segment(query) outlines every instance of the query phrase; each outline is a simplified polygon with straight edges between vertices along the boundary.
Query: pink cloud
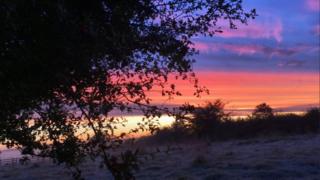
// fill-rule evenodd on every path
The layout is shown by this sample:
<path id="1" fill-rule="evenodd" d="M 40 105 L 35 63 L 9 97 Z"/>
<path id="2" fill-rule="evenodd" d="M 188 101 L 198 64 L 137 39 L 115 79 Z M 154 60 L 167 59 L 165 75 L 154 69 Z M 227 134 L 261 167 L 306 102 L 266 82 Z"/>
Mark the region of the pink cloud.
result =
<path id="1" fill-rule="evenodd" d="M 308 9 L 312 11 L 320 11 L 320 1 L 318 0 L 306 0 L 305 2 Z"/>
<path id="2" fill-rule="evenodd" d="M 267 46 L 262 45 L 244 44 L 232 44 L 214 43 L 210 43 L 196 42 L 194 46 L 193 47 L 201 52 L 208 53 L 210 52 L 227 51 L 238 54 L 239 55 L 251 55 L 261 53 L 259 54 L 264 54 L 270 56 L 289 56 L 309 49 L 311 47 L 302 45 L 290 48 L 269 47 Z"/>
<path id="3" fill-rule="evenodd" d="M 244 25 L 240 25 L 239 24 L 238 29 L 233 29 L 225 28 L 225 30 L 221 33 L 217 34 L 217 36 L 228 38 L 238 37 L 242 38 L 263 39 L 274 39 L 278 42 L 282 42 L 282 34 L 283 28 L 280 19 L 276 18 L 277 19 L 271 18 L 271 20 L 263 22 L 257 23 L 259 22 L 252 22 L 252 24 Z"/>
<path id="4" fill-rule="evenodd" d="M 227 44 L 223 44 L 225 45 L 221 46 L 222 49 L 231 51 L 236 53 L 240 55 L 247 54 L 251 55 L 252 54 L 256 54 L 254 53 L 261 52 L 262 50 L 262 46 L 256 45 L 241 45 Z"/>
<path id="5" fill-rule="evenodd" d="M 313 28 L 313 30 L 314 34 L 318 36 L 320 36 L 320 24 L 319 24 L 317 25 Z"/>
<path id="6" fill-rule="evenodd" d="M 193 47 L 201 52 L 206 53 L 221 51 L 228 51 L 236 53 L 240 55 L 247 54 L 253 54 L 257 53 L 263 49 L 262 46 L 256 45 L 240 45 L 230 44 L 214 43 L 210 43 L 196 42 Z"/>
<path id="7" fill-rule="evenodd" d="M 192 47 L 202 52 L 208 52 L 211 50 L 211 46 L 210 48 L 209 44 L 204 43 L 200 42 L 196 42 Z"/>

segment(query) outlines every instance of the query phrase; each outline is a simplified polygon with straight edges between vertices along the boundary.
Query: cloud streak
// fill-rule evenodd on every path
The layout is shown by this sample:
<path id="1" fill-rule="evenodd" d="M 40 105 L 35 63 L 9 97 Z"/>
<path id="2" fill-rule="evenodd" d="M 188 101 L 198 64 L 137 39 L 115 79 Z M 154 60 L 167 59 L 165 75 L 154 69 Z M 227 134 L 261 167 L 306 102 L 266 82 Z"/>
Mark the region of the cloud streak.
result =
<path id="1" fill-rule="evenodd" d="M 310 47 L 306 46 L 298 46 L 291 48 L 285 48 L 271 47 L 263 45 L 251 44 L 235 44 L 215 43 L 210 43 L 196 42 L 194 46 L 194 48 L 200 51 L 200 52 L 209 53 L 213 53 L 223 51 L 227 51 L 238 54 L 239 55 L 246 55 L 261 54 L 271 56 L 290 56 L 297 53 L 304 51 L 302 50 L 306 50 Z"/>
<path id="2" fill-rule="evenodd" d="M 313 11 L 320 11 L 320 1 L 318 0 L 305 0 L 305 3 L 308 9 L 308 10 Z"/>
<path id="3" fill-rule="evenodd" d="M 289 60 L 284 62 L 278 63 L 279 68 L 280 67 L 302 67 L 305 63 L 304 61 L 298 60 Z"/>
<path id="4" fill-rule="evenodd" d="M 273 20 L 264 22 L 257 23 L 259 22 L 253 22 L 252 24 L 246 25 L 240 25 L 239 24 L 238 29 L 233 29 L 225 28 L 225 30 L 221 33 L 217 34 L 217 36 L 225 38 L 237 38 L 235 37 L 241 38 L 262 39 L 274 39 L 278 42 L 282 42 L 283 39 L 282 36 L 283 27 L 281 22 L 279 18 L 270 18 Z"/>
<path id="5" fill-rule="evenodd" d="M 320 24 L 319 24 L 315 26 L 314 25 L 313 32 L 316 36 L 320 36 Z"/>

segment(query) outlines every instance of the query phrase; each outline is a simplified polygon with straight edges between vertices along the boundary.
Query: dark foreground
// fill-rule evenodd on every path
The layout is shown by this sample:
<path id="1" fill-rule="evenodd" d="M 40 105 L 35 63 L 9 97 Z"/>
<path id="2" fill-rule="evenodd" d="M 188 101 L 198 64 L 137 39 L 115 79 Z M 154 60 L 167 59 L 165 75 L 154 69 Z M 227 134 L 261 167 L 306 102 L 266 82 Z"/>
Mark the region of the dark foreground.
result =
<path id="1" fill-rule="evenodd" d="M 151 152 L 155 152 L 157 148 L 144 148 L 141 152 L 141 160 L 143 163 L 140 170 L 137 174 L 137 179 L 316 179 L 320 177 L 320 134 L 307 134 L 301 135 L 281 137 L 263 137 L 244 140 L 235 140 L 220 142 L 209 143 L 205 142 L 191 142 L 170 146 L 167 152 L 168 146 L 161 146 L 161 151 L 153 156 L 145 155 Z M 33 162 L 28 165 L 1 166 L 0 171 L 0 179 L 17 180 L 21 179 L 25 180 L 50 179 L 71 179 L 69 171 L 62 166 L 58 167 L 46 161 Z M 84 163 L 84 175 L 86 179 L 111 179 L 110 174 L 101 169 L 95 168 L 96 164 L 91 162 Z"/>

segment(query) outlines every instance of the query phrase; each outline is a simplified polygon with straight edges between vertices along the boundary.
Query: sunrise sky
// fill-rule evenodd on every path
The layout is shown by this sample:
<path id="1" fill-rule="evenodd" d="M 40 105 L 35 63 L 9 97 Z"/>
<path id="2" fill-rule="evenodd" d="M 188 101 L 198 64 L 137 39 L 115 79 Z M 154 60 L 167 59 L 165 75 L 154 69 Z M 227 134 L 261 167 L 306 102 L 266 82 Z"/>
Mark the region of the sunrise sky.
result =
<path id="1" fill-rule="evenodd" d="M 319 54 L 320 50 L 319 46 L 320 30 L 320 9 L 319 0 L 246 0 L 243 7 L 248 10 L 254 8 L 257 10 L 258 16 L 255 20 L 249 21 L 248 26 L 240 25 L 237 30 L 229 30 L 226 26 L 224 22 L 220 22 L 225 31 L 211 38 L 207 37 L 198 37 L 194 38 L 194 47 L 200 51 L 200 54 L 195 57 L 196 61 L 194 68 L 198 76 L 201 85 L 205 85 L 210 91 L 210 95 L 205 95 L 200 99 L 193 97 L 191 91 L 195 90 L 186 81 L 177 83 L 178 88 L 186 95 L 169 102 L 165 102 L 159 97 L 154 97 L 156 103 L 179 104 L 186 102 L 201 104 L 205 101 L 220 98 L 228 103 L 227 108 L 236 110 L 251 109 L 256 105 L 262 102 L 268 102 L 272 107 L 280 108 L 284 111 L 303 111 L 312 106 L 319 106 L 319 63 L 320 59 Z"/>

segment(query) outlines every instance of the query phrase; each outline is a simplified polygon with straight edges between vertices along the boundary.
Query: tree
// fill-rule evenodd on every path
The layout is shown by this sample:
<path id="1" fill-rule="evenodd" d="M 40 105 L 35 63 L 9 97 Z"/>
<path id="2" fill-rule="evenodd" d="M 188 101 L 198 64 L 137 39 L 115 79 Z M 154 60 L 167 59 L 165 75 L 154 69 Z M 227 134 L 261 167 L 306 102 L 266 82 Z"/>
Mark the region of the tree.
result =
<path id="1" fill-rule="evenodd" d="M 181 94 L 168 81 L 169 77 L 188 79 L 194 83 L 196 95 L 202 90 L 192 71 L 193 55 L 198 52 L 192 47 L 191 37 L 202 35 L 213 35 L 221 32 L 221 28 L 216 26 L 219 19 L 224 19 L 229 22 L 231 28 L 236 28 L 236 23 L 247 23 L 247 20 L 256 16 L 255 10 L 248 12 L 243 10 L 241 0 L 208 0 L 204 1 L 188 0 L 144 0 L 96 0 L 92 1 L 78 0 L 43 1 L 39 0 L 1 0 L 0 5 L 0 111 L 0 141 L 9 147 L 17 146 L 23 153 L 50 157 L 61 163 L 76 167 L 84 156 L 102 157 L 102 164 L 108 168 L 117 180 L 133 178 L 132 167 L 136 167 L 135 152 L 128 152 L 120 156 L 113 155 L 109 152 L 122 143 L 123 134 L 119 135 L 114 134 L 114 128 L 120 124 L 124 123 L 122 119 L 109 116 L 110 112 L 117 109 L 123 111 L 141 110 L 146 117 L 147 127 L 140 126 L 153 131 L 158 127 L 152 119 L 164 113 L 170 113 L 169 109 L 152 105 L 148 92 L 156 87 L 160 87 L 162 95 L 170 97 Z"/>
<path id="2" fill-rule="evenodd" d="M 201 136 L 207 136 L 211 134 L 212 135 L 216 129 L 218 125 L 225 121 L 226 120 L 228 120 L 230 115 L 229 114 L 224 112 L 224 108 L 225 104 L 220 100 L 216 100 L 213 102 L 208 102 L 204 107 L 200 107 L 196 108 L 195 109 L 192 113 L 192 118 L 190 119 L 191 127 L 195 132 L 196 133 Z"/>
<path id="3" fill-rule="evenodd" d="M 268 119 L 273 117 L 273 110 L 269 105 L 265 103 L 260 103 L 262 104 L 257 105 L 255 109 L 252 114 L 254 118 L 261 119 Z"/>
<path id="4" fill-rule="evenodd" d="M 310 109 L 309 109 L 305 115 L 304 114 L 304 119 L 310 123 L 307 123 L 311 126 L 309 126 L 309 130 L 310 130 L 314 132 L 319 132 L 320 126 L 320 108 L 315 107 Z"/>

